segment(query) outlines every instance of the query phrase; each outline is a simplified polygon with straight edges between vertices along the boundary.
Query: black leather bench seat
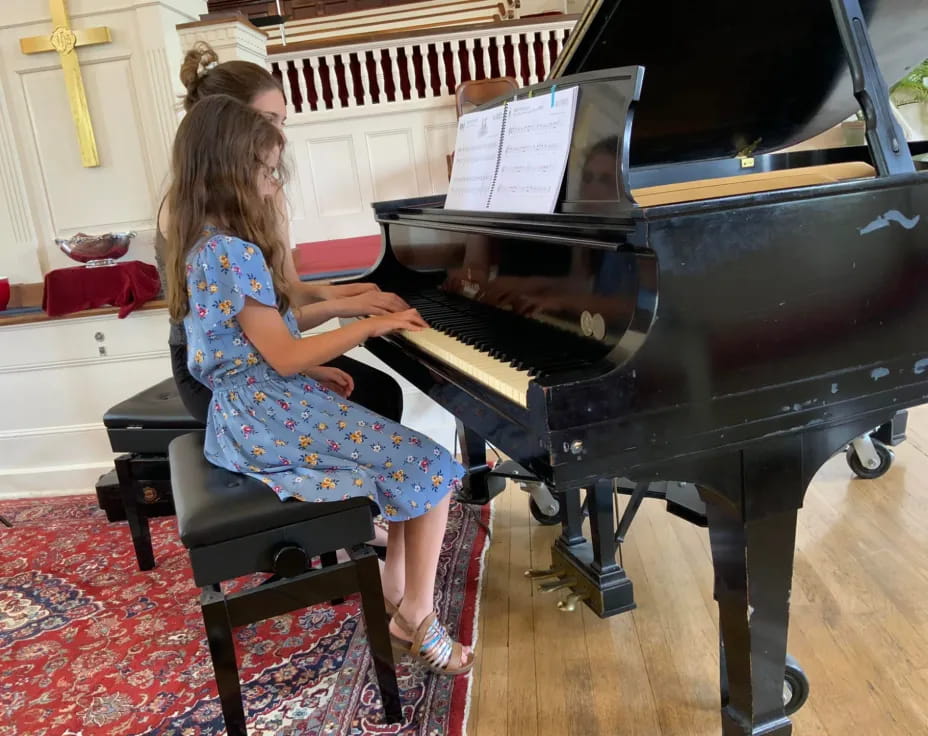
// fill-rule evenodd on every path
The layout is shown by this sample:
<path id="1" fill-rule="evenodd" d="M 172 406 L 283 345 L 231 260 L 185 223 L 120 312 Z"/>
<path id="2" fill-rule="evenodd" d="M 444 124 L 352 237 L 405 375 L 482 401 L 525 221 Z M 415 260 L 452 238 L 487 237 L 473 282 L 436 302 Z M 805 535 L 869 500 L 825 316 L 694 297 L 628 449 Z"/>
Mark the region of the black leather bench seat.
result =
<path id="1" fill-rule="evenodd" d="M 179 395 L 173 378 L 168 378 L 114 406 L 105 414 L 103 420 L 114 452 L 125 452 L 164 455 L 171 440 L 180 435 L 203 428 L 202 424 L 192 417 L 186 409 Z"/>
<path id="2" fill-rule="evenodd" d="M 280 500 L 274 492 L 260 481 L 216 467 L 204 457 L 201 436 L 189 434 L 172 441 L 170 449 L 170 468 L 179 533 L 183 543 L 198 560 L 195 571 L 204 575 L 196 580 L 201 585 L 247 573 L 255 569 L 270 569 L 272 562 L 268 551 L 286 544 L 299 544 L 310 556 L 341 547 L 346 537 L 362 540 L 373 538 L 372 514 L 379 513 L 368 498 L 353 498 L 345 501 L 318 503 Z M 222 555 L 223 543 L 235 548 L 234 558 Z M 337 518 L 338 524 L 327 523 L 327 517 Z M 256 557 L 267 558 L 256 563 Z"/>

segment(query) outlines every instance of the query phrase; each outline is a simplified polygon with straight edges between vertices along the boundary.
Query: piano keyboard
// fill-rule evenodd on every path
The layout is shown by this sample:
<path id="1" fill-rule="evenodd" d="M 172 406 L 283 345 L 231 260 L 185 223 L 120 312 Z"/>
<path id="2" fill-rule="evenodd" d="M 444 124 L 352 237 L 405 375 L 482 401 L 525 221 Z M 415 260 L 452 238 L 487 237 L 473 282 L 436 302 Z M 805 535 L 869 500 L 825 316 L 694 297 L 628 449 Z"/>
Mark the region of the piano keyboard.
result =
<path id="1" fill-rule="evenodd" d="M 431 328 L 417 332 L 403 331 L 403 338 L 436 359 L 447 364 L 522 407 L 527 407 L 527 390 L 531 379 L 543 374 L 586 367 L 599 360 L 608 349 L 598 342 L 529 318 L 437 290 L 403 295 L 407 302 L 418 310 Z"/>
<path id="2" fill-rule="evenodd" d="M 527 407 L 527 390 L 531 377 L 527 370 L 519 370 L 506 363 L 491 357 L 486 353 L 432 328 L 415 332 L 404 330 L 401 334 L 405 339 L 429 355 L 453 366 L 461 372 L 500 394 L 522 407 Z"/>

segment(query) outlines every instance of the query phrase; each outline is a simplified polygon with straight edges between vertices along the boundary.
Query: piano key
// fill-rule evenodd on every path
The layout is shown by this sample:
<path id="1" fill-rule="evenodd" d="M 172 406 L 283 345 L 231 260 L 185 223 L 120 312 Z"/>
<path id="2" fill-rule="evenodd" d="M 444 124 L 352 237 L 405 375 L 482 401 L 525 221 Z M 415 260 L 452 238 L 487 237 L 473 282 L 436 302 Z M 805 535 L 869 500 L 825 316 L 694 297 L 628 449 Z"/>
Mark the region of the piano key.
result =
<path id="1" fill-rule="evenodd" d="M 601 355 L 601 343 L 576 335 L 567 323 L 541 324 L 535 319 L 438 290 L 429 290 L 404 296 L 411 305 L 416 307 L 430 327 L 451 337 L 462 346 L 470 346 L 493 361 L 534 377 L 546 373 L 585 367 L 596 361 Z"/>
<path id="2" fill-rule="evenodd" d="M 527 393 L 530 377 L 527 371 L 519 370 L 453 338 L 435 329 L 428 329 L 420 331 L 402 331 L 402 336 L 408 341 L 430 355 L 454 367 L 461 372 L 493 390 L 522 407 L 527 407 Z"/>

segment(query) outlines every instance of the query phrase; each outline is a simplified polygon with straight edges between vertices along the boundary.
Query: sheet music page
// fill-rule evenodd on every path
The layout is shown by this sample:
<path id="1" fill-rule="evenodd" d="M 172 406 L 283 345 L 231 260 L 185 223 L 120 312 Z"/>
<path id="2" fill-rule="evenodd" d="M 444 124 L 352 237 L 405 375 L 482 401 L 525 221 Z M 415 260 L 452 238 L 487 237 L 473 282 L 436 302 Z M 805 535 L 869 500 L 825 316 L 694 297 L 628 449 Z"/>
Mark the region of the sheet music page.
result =
<path id="1" fill-rule="evenodd" d="M 504 115 L 503 105 L 489 110 L 472 112 L 461 116 L 458 126 L 453 167 L 445 204 L 445 209 L 476 210 L 486 210 L 499 156 L 500 140 Z"/>
<path id="2" fill-rule="evenodd" d="M 500 163 L 493 192 L 488 209 L 495 211 L 514 212 L 549 213 L 554 211 L 564 174 L 570 147 L 577 100 L 577 86 L 549 94 L 542 95 L 509 103 L 504 129 Z"/>

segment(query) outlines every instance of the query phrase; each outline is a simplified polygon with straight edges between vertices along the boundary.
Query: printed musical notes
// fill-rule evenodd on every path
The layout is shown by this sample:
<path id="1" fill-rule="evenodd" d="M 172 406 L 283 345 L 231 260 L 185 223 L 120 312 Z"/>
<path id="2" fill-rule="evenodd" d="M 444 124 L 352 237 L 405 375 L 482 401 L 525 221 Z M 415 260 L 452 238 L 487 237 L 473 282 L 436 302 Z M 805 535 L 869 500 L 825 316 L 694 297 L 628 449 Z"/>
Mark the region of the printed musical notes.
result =
<path id="1" fill-rule="evenodd" d="M 474 112 L 462 116 L 459 120 L 452 173 L 445 205 L 445 209 L 485 210 L 495 176 L 499 158 L 500 139 L 504 117 L 504 107 L 499 107 L 491 110 Z"/>
<path id="2" fill-rule="evenodd" d="M 570 148 L 578 88 L 573 87 L 560 91 L 510 103 L 503 133 L 502 153 L 494 187 L 487 209 L 494 211 L 514 212 L 549 213 L 554 211 L 561 186 Z"/>
<path id="3" fill-rule="evenodd" d="M 499 107 L 462 116 L 459 122 L 453 169 L 445 207 L 451 209 L 549 213 L 554 211 L 561 186 L 569 152 L 577 99 L 577 87 L 507 103 Z"/>

